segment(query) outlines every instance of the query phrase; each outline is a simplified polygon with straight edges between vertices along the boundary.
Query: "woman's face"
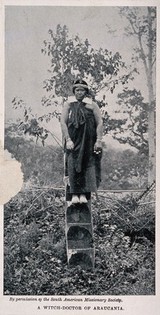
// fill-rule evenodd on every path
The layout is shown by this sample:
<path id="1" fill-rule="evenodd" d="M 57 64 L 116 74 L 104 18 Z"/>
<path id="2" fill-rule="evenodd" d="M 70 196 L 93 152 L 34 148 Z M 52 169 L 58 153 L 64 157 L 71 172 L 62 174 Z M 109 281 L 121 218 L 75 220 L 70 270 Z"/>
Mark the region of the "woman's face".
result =
<path id="1" fill-rule="evenodd" d="M 86 90 L 82 87 L 76 87 L 74 92 L 75 96 L 78 101 L 82 101 L 83 99 L 86 95 Z"/>

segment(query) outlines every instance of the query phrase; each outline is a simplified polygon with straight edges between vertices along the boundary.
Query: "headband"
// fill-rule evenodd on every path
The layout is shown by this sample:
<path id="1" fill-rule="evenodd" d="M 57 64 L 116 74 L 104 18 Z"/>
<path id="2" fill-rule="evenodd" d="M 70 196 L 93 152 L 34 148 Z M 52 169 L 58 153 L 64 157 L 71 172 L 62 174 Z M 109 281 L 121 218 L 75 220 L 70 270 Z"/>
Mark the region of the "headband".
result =
<path id="1" fill-rule="evenodd" d="M 88 90 L 88 86 L 86 84 L 80 83 L 76 83 L 72 86 L 74 87 L 72 88 L 81 87 Z"/>

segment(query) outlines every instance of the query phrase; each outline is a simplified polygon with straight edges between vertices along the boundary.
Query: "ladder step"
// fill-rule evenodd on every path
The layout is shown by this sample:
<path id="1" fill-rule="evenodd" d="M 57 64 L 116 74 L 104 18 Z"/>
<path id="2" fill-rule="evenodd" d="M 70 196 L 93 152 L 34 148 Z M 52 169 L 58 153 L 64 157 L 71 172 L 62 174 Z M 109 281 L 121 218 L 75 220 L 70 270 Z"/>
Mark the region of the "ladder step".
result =
<path id="1" fill-rule="evenodd" d="M 72 249 L 68 250 L 68 265 L 71 267 L 78 265 L 85 269 L 94 268 L 94 264 L 95 254 L 94 248 L 87 248 L 85 249 Z"/>
<path id="2" fill-rule="evenodd" d="M 93 228 L 92 219 L 91 206 L 90 193 L 87 197 L 88 201 L 89 202 L 85 203 L 70 204 L 70 197 L 68 187 L 66 189 L 66 199 L 65 222 L 65 226 L 66 244 L 67 254 L 68 266 L 71 267 L 79 265 L 86 269 L 90 268 L 94 268 L 95 253 L 93 237 Z"/>
<path id="3" fill-rule="evenodd" d="M 87 204 L 76 204 L 68 207 L 66 213 L 67 223 L 77 223 L 75 222 L 84 223 L 90 223 L 91 221 L 91 211 Z"/>

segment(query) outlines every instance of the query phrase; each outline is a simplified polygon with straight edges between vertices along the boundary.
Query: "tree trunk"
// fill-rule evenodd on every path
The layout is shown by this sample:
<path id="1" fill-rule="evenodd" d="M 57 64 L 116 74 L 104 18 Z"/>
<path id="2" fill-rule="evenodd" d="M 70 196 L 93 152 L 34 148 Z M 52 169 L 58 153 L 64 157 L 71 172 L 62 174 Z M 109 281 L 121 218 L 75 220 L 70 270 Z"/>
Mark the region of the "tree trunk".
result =
<path id="1" fill-rule="evenodd" d="M 155 163 L 155 112 L 154 97 L 153 78 L 153 60 L 152 31 L 151 11 L 149 7 L 148 8 L 148 23 L 149 31 L 148 60 L 147 82 L 148 88 L 148 98 L 149 104 L 148 123 L 148 134 L 149 154 L 149 162 L 148 181 L 149 186 L 155 179 L 156 172 L 155 171 L 156 166 Z"/>
<path id="2" fill-rule="evenodd" d="M 148 123 L 148 135 L 149 153 L 149 162 L 148 181 L 149 186 L 155 179 L 155 140 L 155 114 L 154 110 L 153 93 L 153 86 L 150 80 L 148 80 L 149 98 L 149 104 Z"/>

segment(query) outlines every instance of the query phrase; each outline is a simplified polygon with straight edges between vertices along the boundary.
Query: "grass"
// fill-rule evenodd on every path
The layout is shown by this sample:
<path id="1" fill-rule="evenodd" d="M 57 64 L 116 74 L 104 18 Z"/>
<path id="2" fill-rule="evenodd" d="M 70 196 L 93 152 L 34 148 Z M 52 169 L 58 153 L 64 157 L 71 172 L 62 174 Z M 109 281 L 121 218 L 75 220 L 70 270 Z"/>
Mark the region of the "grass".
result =
<path id="1" fill-rule="evenodd" d="M 131 195 L 115 197 L 109 193 L 105 198 L 100 197 L 98 202 L 93 196 L 92 203 L 92 210 L 94 229 L 95 257 L 95 270 L 83 270 L 79 265 L 68 269 L 65 244 L 65 224 L 64 195 L 63 191 L 57 193 L 53 190 L 41 191 L 28 190 L 26 189 L 18 194 L 5 205 L 4 212 L 4 294 L 7 295 L 155 295 L 155 278 L 154 215 L 154 204 L 150 204 L 146 206 L 140 206 L 136 204 L 135 198 Z"/>

